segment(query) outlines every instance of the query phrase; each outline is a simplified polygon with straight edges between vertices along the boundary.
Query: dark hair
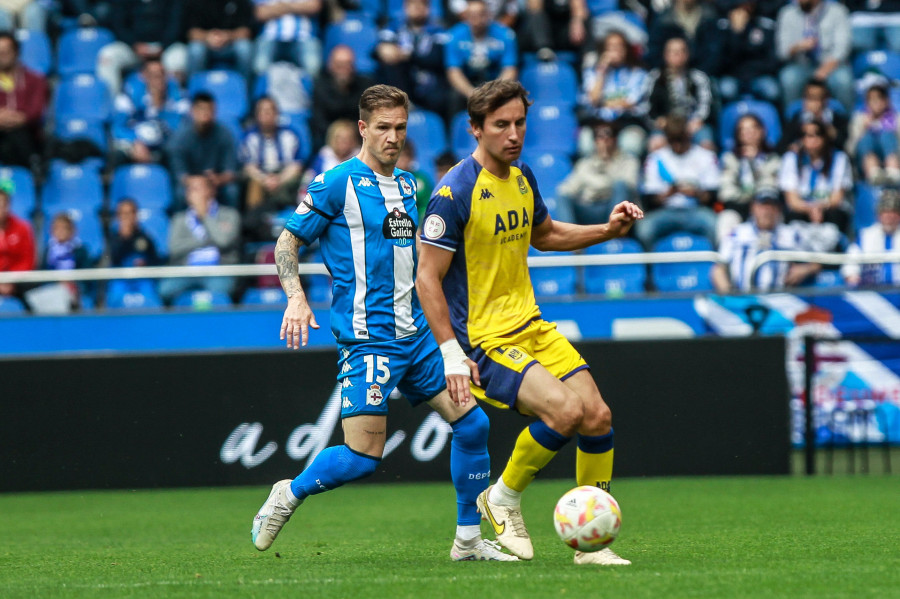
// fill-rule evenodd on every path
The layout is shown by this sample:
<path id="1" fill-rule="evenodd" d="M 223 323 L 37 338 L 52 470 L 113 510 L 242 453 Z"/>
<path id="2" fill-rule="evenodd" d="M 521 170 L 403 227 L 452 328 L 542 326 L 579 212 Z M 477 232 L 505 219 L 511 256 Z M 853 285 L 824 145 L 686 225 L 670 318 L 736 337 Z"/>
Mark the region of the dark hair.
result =
<path id="1" fill-rule="evenodd" d="M 597 45 L 597 49 L 599 53 L 605 52 L 606 45 L 609 39 L 613 37 L 617 37 L 621 38 L 625 45 L 626 51 L 624 62 L 628 67 L 635 67 L 640 63 L 638 53 L 634 45 L 631 44 L 624 32 L 617 29 L 612 29 L 601 39 Z"/>
<path id="2" fill-rule="evenodd" d="M 765 153 L 772 151 L 767 139 L 767 128 L 759 116 L 751 112 L 749 112 L 740 116 L 736 121 L 734 126 L 732 139 L 734 140 L 734 155 L 740 158 L 743 149 L 738 134 L 741 121 L 748 118 L 754 121 L 761 130 L 763 134 L 759 149 Z"/>
<path id="3" fill-rule="evenodd" d="M 191 106 L 194 106 L 200 103 L 204 103 L 215 104 L 215 100 L 214 96 L 210 93 L 206 91 L 198 91 L 192 96 L 191 101 Z"/>
<path id="4" fill-rule="evenodd" d="M 686 118 L 679 114 L 671 114 L 666 117 L 666 121 L 663 132 L 668 142 L 688 140 L 690 137 L 688 131 Z"/>
<path id="5" fill-rule="evenodd" d="M 824 90 L 827 98 L 831 97 L 830 91 L 825 81 L 821 79 L 817 78 L 810 78 L 806 83 L 804 87 L 804 96 L 807 89 L 811 87 L 819 88 Z"/>
<path id="6" fill-rule="evenodd" d="M 0 31 L 0 40 L 5 39 L 9 40 L 12 44 L 14 49 L 17 56 L 20 54 L 20 44 L 18 40 L 12 32 L 8 31 Z"/>
<path id="7" fill-rule="evenodd" d="M 137 212 L 138 208 L 137 201 L 131 197 L 126 196 L 118 200 L 116 204 L 116 208 L 125 205 L 131 205 Z"/>
<path id="8" fill-rule="evenodd" d="M 254 111 L 258 109 L 261 103 L 265 102 L 269 102 L 275 107 L 276 111 L 280 111 L 278 104 L 274 98 L 267 95 L 263 95 L 258 98 L 254 104 Z"/>
<path id="9" fill-rule="evenodd" d="M 359 101 L 359 110 L 360 120 L 368 122 L 373 112 L 379 109 L 386 109 L 402 107 L 409 113 L 409 99 L 407 94 L 398 88 L 393 86 L 383 84 L 379 84 L 367 88 L 362 94 Z"/>
<path id="10" fill-rule="evenodd" d="M 455 165 L 458 161 L 456 157 L 452 151 L 446 150 L 437 156 L 434 160 L 436 167 L 451 167 Z"/>
<path id="11" fill-rule="evenodd" d="M 797 153 L 798 159 L 798 168 L 800 168 L 805 164 L 811 162 L 811 159 L 802 143 L 802 138 L 805 134 L 802 129 L 808 126 L 812 126 L 816 127 L 818 135 L 823 139 L 823 164 L 822 175 L 828 177 L 831 173 L 831 169 L 834 158 L 834 150 L 833 141 L 824 122 L 818 119 L 814 119 L 801 125 L 801 142 L 800 147 Z"/>
<path id="12" fill-rule="evenodd" d="M 467 109 L 471 125 L 483 127 L 486 116 L 512 100 L 518 98 L 522 100 L 527 115 L 528 108 L 532 103 L 528 98 L 528 91 L 517 81 L 497 79 L 482 84 L 475 88 L 468 100 Z"/>

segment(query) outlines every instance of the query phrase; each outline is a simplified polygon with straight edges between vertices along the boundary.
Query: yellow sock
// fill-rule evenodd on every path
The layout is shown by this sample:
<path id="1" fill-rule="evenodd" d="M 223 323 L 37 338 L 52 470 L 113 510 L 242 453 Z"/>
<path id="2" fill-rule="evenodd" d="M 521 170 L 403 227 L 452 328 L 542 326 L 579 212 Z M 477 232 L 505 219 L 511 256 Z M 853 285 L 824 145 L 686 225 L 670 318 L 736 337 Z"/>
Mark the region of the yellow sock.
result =
<path id="1" fill-rule="evenodd" d="M 608 492 L 612 475 L 614 451 L 613 446 L 613 430 L 605 435 L 594 436 L 578 435 L 578 448 L 576 458 L 576 481 L 579 486 L 584 485 L 596 486 Z"/>
<path id="2" fill-rule="evenodd" d="M 541 421 L 536 421 L 522 431 L 517 440 L 509 461 L 502 474 L 503 480 L 507 486 L 516 491 L 522 492 L 542 469 L 570 439 L 551 429 Z"/>

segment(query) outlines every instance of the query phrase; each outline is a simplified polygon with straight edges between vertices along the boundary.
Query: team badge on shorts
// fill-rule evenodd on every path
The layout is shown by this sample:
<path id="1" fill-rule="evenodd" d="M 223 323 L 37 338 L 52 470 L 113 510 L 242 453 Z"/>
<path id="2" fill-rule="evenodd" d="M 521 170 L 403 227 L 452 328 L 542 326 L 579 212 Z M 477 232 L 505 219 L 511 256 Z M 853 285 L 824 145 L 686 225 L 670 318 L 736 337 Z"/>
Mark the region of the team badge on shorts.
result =
<path id="1" fill-rule="evenodd" d="M 366 391 L 366 404 L 376 406 L 380 405 L 383 401 L 384 397 L 381 391 L 380 385 L 373 383 Z"/>
<path id="2" fill-rule="evenodd" d="M 516 363 L 520 362 L 525 358 L 525 354 L 521 351 L 517 349 L 513 348 L 508 350 L 506 354 L 507 358 Z"/>
<path id="3" fill-rule="evenodd" d="M 407 247 L 413 244 L 416 226 L 413 220 L 408 214 L 401 212 L 398 208 L 394 208 L 385 218 L 383 225 L 383 232 L 384 238 L 388 240 L 394 245 L 398 247 Z"/>

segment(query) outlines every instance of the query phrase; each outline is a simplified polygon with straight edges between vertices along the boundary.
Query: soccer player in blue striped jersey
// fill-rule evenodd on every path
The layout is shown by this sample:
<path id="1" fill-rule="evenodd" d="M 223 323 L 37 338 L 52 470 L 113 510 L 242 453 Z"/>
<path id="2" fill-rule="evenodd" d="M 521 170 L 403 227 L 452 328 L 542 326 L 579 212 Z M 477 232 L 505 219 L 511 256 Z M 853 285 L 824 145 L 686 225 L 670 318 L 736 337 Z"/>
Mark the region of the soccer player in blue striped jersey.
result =
<path id="1" fill-rule="evenodd" d="M 581 226 L 552 220 L 531 171 L 519 158 L 524 140 L 528 102 L 526 90 L 516 81 L 495 80 L 477 87 L 468 100 L 469 124 L 478 143 L 475 151 L 450 170 L 438 184 L 429 204 L 421 234 L 422 246 L 417 288 L 427 319 L 444 356 L 450 394 L 460 402 L 473 395 L 479 400 L 537 417 L 518 437 L 509 462 L 497 482 L 478 496 L 478 508 L 494 529 L 498 541 L 521 559 L 532 559 L 533 547 L 521 514 L 521 494 L 534 477 L 571 438 L 577 436 L 576 480 L 578 485 L 595 485 L 608 490 L 612 473 L 613 439 L 610 408 L 605 404 L 583 358 L 551 323 L 544 321 L 536 304 L 527 265 L 528 245 L 547 252 L 579 249 L 625 235 L 643 213 L 637 205 L 624 201 L 615 206 L 607 224 Z M 607 548 L 596 553 L 575 552 L 575 564 L 624 565 L 630 564 Z M 465 358 L 473 361 L 472 378 L 450 371 Z"/>
<path id="2" fill-rule="evenodd" d="M 346 443 L 324 449 L 298 477 L 277 482 L 254 519 L 251 535 L 257 549 L 266 550 L 299 505 L 308 497 L 375 473 L 384 451 L 389 394 L 396 388 L 414 405 L 426 402 L 452 426 L 451 476 L 457 492 L 457 534 L 450 554 L 453 560 L 515 561 L 516 557 L 502 552 L 496 542 L 482 539 L 476 498 L 488 485 L 490 463 L 487 448 L 488 418 L 477 404 L 448 394 L 442 356 L 430 332 L 415 291 L 417 208 L 414 176 L 394 167 L 405 142 L 409 103 L 406 93 L 385 84 L 368 88 L 361 96 L 359 130 L 363 142 L 358 155 L 317 176 L 277 241 L 275 253 L 278 274 L 288 298 L 280 335 L 294 349 L 307 344 L 309 328 L 319 327 L 304 294 L 298 272 L 298 248 L 319 239 L 324 261 L 334 280 L 330 327 L 338 343 L 342 426 Z M 468 375 L 468 367 L 462 363 L 456 366 Z"/>

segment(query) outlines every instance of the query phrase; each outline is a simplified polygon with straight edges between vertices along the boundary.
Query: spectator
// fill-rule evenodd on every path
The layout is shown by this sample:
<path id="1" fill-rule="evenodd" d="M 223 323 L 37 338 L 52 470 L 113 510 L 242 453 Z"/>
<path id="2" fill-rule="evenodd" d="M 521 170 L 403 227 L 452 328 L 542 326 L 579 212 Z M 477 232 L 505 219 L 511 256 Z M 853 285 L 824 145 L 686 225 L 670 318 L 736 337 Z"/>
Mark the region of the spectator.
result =
<path id="1" fill-rule="evenodd" d="M 850 133 L 847 145 L 848 151 L 855 156 L 858 167 L 869 184 L 879 186 L 888 183 L 895 185 L 900 184 L 900 155 L 898 155 L 898 134 L 900 134 L 900 120 L 896 111 L 891 102 L 888 91 L 889 81 L 882 76 L 867 76 L 869 83 L 865 93 L 865 107 L 855 112 L 850 124 Z"/>
<path id="2" fill-rule="evenodd" d="M 664 132 L 668 145 L 651 153 L 647 158 L 644 168 L 644 191 L 654 209 L 646 213 L 645 218 L 637 224 L 635 234 L 647 250 L 651 249 L 657 241 L 669 234 L 677 232 L 688 232 L 704 236 L 715 243 L 716 216 L 711 207 L 714 192 L 719 188 L 720 174 L 715 153 L 692 143 L 685 118 L 671 115 L 666 121 Z"/>
<path id="3" fill-rule="evenodd" d="M 311 182 L 316 176 L 353 157 L 359 151 L 359 133 L 355 122 L 348 119 L 339 119 L 330 124 L 326 133 L 326 143 L 311 161 L 308 168 L 303 177 L 303 189 Z"/>
<path id="4" fill-rule="evenodd" d="M 437 184 L 444 176 L 451 169 L 459 162 L 455 155 L 450 151 L 448 150 L 435 157 L 435 183 Z"/>
<path id="5" fill-rule="evenodd" d="M 253 56 L 252 26 L 254 22 L 253 7 L 250 0 L 190 0 L 185 4 L 184 23 L 188 40 L 188 69 L 191 74 L 211 68 L 212 64 L 225 62 L 230 64 L 249 81 Z"/>
<path id="6" fill-rule="evenodd" d="M 112 6 L 113 2 L 109 0 L 56 0 L 57 7 L 53 13 L 58 21 L 57 25 L 61 30 L 76 24 L 80 27 L 107 27 L 111 25 Z"/>
<path id="7" fill-rule="evenodd" d="M 585 0 L 528 0 L 524 1 L 525 13 L 519 24 L 519 36 L 522 52 L 537 52 L 539 59 L 549 59 L 555 55 L 554 50 L 572 52 L 578 55 L 587 38 L 586 24 L 589 14 Z"/>
<path id="8" fill-rule="evenodd" d="M 850 207 L 846 195 L 852 188 L 852 168 L 846 153 L 834 148 L 829 138 L 825 124 L 820 121 L 812 121 L 802 126 L 803 135 L 799 151 L 786 153 L 783 158 L 779 176 L 779 185 L 786 198 L 788 221 L 800 220 L 818 224 L 826 222 L 835 224 L 839 230 L 846 233 L 850 223 Z"/>
<path id="9" fill-rule="evenodd" d="M 449 103 L 450 96 L 444 66 L 444 54 L 447 35 L 441 26 L 431 23 L 430 0 L 404 0 L 405 22 L 398 26 L 385 28 L 379 34 L 379 42 L 376 48 L 376 56 L 379 62 L 379 78 L 381 82 L 395 86 L 407 92 L 415 105 L 442 115 L 447 122 L 451 118 Z"/>
<path id="10" fill-rule="evenodd" d="M 822 80 L 809 80 L 805 86 L 801 109 L 792 115 L 786 124 L 778 148 L 778 152 L 797 151 L 800 146 L 803 125 L 814 120 L 822 121 L 826 126 L 829 137 L 835 146 L 841 148 L 845 146 L 848 138 L 848 119 L 842 107 L 836 110 L 832 106 L 828 89 Z"/>
<path id="11" fill-rule="evenodd" d="M 44 253 L 44 261 L 43 268 L 47 270 L 70 270 L 91 267 L 90 260 L 87 250 L 77 235 L 76 225 L 71 216 L 65 212 L 60 212 L 53 217 L 50 227 L 50 235 Z M 77 308 L 81 302 L 81 298 L 86 292 L 88 288 L 86 284 L 69 281 L 62 283 L 62 287 L 67 291 L 70 307 Z"/>
<path id="12" fill-rule="evenodd" d="M 362 92 L 374 83 L 371 79 L 356 72 L 354 51 L 346 45 L 338 45 L 331 51 L 325 71 L 315 82 L 313 93 L 313 113 L 310 122 L 314 148 L 318 149 L 324 144 L 326 131 L 331 123 L 340 119 L 345 119 L 355 123 L 359 117 L 358 103 Z"/>
<path id="13" fill-rule="evenodd" d="M 255 115 L 256 124 L 246 134 L 241 149 L 241 158 L 244 174 L 247 178 L 247 190 L 245 200 L 245 230 L 252 239 L 258 241 L 274 240 L 276 236 L 272 235 L 272 215 L 289 206 L 296 206 L 296 199 L 305 156 L 301 155 L 301 143 L 297 134 L 290 128 L 279 125 L 279 110 L 272 98 L 262 97 L 256 102 Z"/>
<path id="14" fill-rule="evenodd" d="M 237 263 L 239 258 L 241 220 L 238 211 L 233 208 L 219 205 L 215 197 L 215 188 L 205 176 L 191 175 L 186 180 L 186 199 L 188 207 L 186 211 L 175 214 L 171 222 L 168 242 L 171 265 L 205 266 L 231 264 Z M 160 285 L 160 295 L 169 303 L 182 292 L 199 289 L 214 292 L 231 293 L 234 286 L 234 277 L 204 277 L 200 278 L 176 278 L 164 279 Z"/>
<path id="15" fill-rule="evenodd" d="M 477 85 L 493 79 L 517 79 L 518 52 L 515 35 L 512 30 L 498 22 L 492 20 L 487 4 L 484 0 L 473 0 L 468 3 L 463 20 L 449 30 L 450 39 L 447 44 L 445 56 L 445 65 L 449 82 L 458 95 L 454 99 L 454 113 L 465 108 L 465 101 Z"/>
<path id="16" fill-rule="evenodd" d="M 854 102 L 854 80 L 848 61 L 851 49 L 851 29 L 848 11 L 845 6 L 833 0 L 799 0 L 787 4 L 779 11 L 776 26 L 776 46 L 779 59 L 786 63 L 779 73 L 785 109 L 800 96 L 806 82 L 813 78 L 825 81 L 832 94 L 841 102 L 847 112 L 852 110 Z"/>
<path id="17" fill-rule="evenodd" d="M 396 164 L 396 168 L 409 172 L 416 178 L 416 201 L 418 213 L 418 221 L 421 225 L 434 186 L 434 182 L 429 174 L 419 168 L 416 162 L 416 157 L 415 146 L 412 141 L 407 139 Z"/>
<path id="18" fill-rule="evenodd" d="M 774 75 L 777 71 L 778 63 L 774 45 L 775 25 L 771 19 L 757 15 L 757 0 L 727 0 L 728 11 L 727 17 L 717 21 L 722 43 L 721 67 L 719 73 L 719 89 L 723 104 L 734 101 L 742 95 L 750 94 L 777 105 L 780 95 L 778 80 Z"/>
<path id="19" fill-rule="evenodd" d="M 97 76 L 108 85 L 113 96 L 121 92 L 123 71 L 133 70 L 142 63 L 152 59 L 161 60 L 166 70 L 183 81 L 187 70 L 187 48 L 181 40 L 183 0 L 121 0 L 113 5 L 112 18 L 112 30 L 117 40 L 101 49 L 98 58 Z"/>
<path id="20" fill-rule="evenodd" d="M 317 22 L 323 5 L 322 0 L 255 0 L 255 18 L 262 25 L 262 30 L 256 41 L 254 69 L 257 74 L 263 74 L 275 60 L 286 57 L 300 66 L 311 76 L 318 75 L 322 62 L 322 47 L 317 35 Z"/>
<path id="21" fill-rule="evenodd" d="M 12 184 L 8 181 L 2 181 L 0 185 L 0 272 L 6 272 L 29 271 L 35 269 L 36 257 L 34 236 L 31 224 L 27 221 L 12 214 L 11 209 L 11 192 Z M 0 283 L 0 296 L 9 296 L 16 295 L 19 291 L 16 285 L 11 283 Z"/>
<path id="22" fill-rule="evenodd" d="M 164 151 L 166 144 L 189 110 L 189 102 L 183 98 L 177 85 L 169 81 L 162 63 L 159 59 L 151 58 L 144 63 L 140 76 L 144 86 L 144 93 L 137 98 L 121 92 L 115 99 L 112 132 L 117 154 L 115 162 L 148 163 L 161 163 L 165 161 Z"/>
<path id="23" fill-rule="evenodd" d="M 689 53 L 686 39 L 674 36 L 666 42 L 664 53 L 664 68 L 650 70 L 645 81 L 642 104 L 640 109 L 651 121 L 654 131 L 649 142 L 649 151 L 653 151 L 663 146 L 665 142 L 662 132 L 670 115 L 676 115 L 685 120 L 688 132 L 694 142 L 708 149 L 714 149 L 714 132 L 711 126 L 713 102 L 711 83 L 706 74 L 696 69 L 688 69 Z"/>
<path id="24" fill-rule="evenodd" d="M 238 167 L 236 145 L 231 133 L 226 127 L 216 121 L 216 107 L 214 98 L 206 92 L 197 92 L 192 99 L 190 111 L 191 120 L 183 124 L 170 140 L 168 147 L 168 153 L 173 176 L 180 188 L 177 195 L 180 202 L 184 195 L 184 187 L 188 177 L 194 175 L 204 175 L 209 179 L 218 198 L 228 206 L 234 207 L 238 206 L 238 192 L 234 177 Z"/>
<path id="25" fill-rule="evenodd" d="M 764 251 L 777 250 L 802 250 L 800 236 L 797 230 L 784 224 L 782 216 L 782 203 L 777 190 L 773 188 L 761 188 L 753 197 L 750 209 L 751 219 L 735 227 L 720 243 L 719 252 L 725 262 L 715 264 L 710 274 L 717 293 L 725 293 L 735 290 L 746 292 L 755 291 L 771 291 L 798 284 L 820 270 L 820 266 L 812 263 L 793 264 L 779 261 L 769 261 L 753 272 L 756 257 Z"/>
<path id="26" fill-rule="evenodd" d="M 115 227 L 110 239 L 109 248 L 110 266 L 115 267 L 128 267 L 151 266 L 157 265 L 159 260 L 155 243 L 140 226 L 138 215 L 138 206 L 135 200 L 128 198 L 123 198 L 117 203 L 115 213 Z"/>
<path id="27" fill-rule="evenodd" d="M 852 40 L 854 50 L 863 51 L 882 50 L 886 49 L 896 52 L 900 52 L 900 4 L 900 0 L 843 0 L 845 4 L 851 12 Z"/>
<path id="28" fill-rule="evenodd" d="M 0 164 L 30 166 L 33 158 L 41 152 L 41 131 L 48 90 L 46 80 L 40 75 L 24 67 L 19 61 L 19 43 L 11 33 L 0 31 Z"/>
<path id="29" fill-rule="evenodd" d="M 724 209 L 718 215 L 718 239 L 722 239 L 736 225 L 748 218 L 752 200 L 761 189 L 777 189 L 781 159 L 780 155 L 768 146 L 765 125 L 755 114 L 748 113 L 739 118 L 735 124 L 734 135 L 735 145 L 732 151 L 726 152 L 722 158 L 722 175 L 718 198 Z"/>
<path id="30" fill-rule="evenodd" d="M 861 265 L 857 264 L 848 264 L 843 266 L 841 271 L 847 283 L 852 286 L 896 285 L 900 280 L 900 190 L 893 188 L 886 188 L 881 191 L 877 206 L 877 222 L 860 230 L 858 242 L 848 247 L 848 254 L 897 252 L 897 259 L 891 263 Z"/>
<path id="31" fill-rule="evenodd" d="M 514 28 L 517 22 L 520 11 L 520 0 L 481 0 L 486 5 L 489 18 L 509 28 Z M 455 20 L 464 20 L 469 6 L 473 0 L 448 0 L 444 3 L 447 4 Z"/>
<path id="32" fill-rule="evenodd" d="M 639 109 L 647 73 L 640 66 L 635 48 L 628 41 L 624 34 L 618 31 L 611 31 L 599 43 L 596 51 L 588 54 L 585 58 L 582 74 L 582 95 L 579 110 L 582 119 L 591 118 L 615 123 L 619 134 L 618 145 L 624 151 L 634 156 L 642 156 L 646 137 L 645 124 Z"/>
<path id="33" fill-rule="evenodd" d="M 654 67 L 660 67 L 666 62 L 664 55 L 668 41 L 673 38 L 682 38 L 688 46 L 690 60 L 690 66 L 711 76 L 718 75 L 722 50 L 721 37 L 717 24 L 717 16 L 712 6 L 700 0 L 675 0 L 671 7 L 659 14 L 653 21 L 650 27 L 647 51 L 647 63 Z"/>
<path id="34" fill-rule="evenodd" d="M 556 190 L 558 201 L 571 203 L 575 222 L 579 224 L 597 224 L 606 222 L 614 206 L 622 201 L 633 201 L 635 198 L 640 167 L 638 159 L 627 153 L 619 151 L 617 144 L 617 131 L 612 123 L 600 122 L 593 127 L 595 151 L 591 156 L 579 159 L 571 172 Z"/>
<path id="35" fill-rule="evenodd" d="M 16 2 L 5 2 L 0 5 L 0 31 L 13 31 L 18 28 L 34 31 L 46 32 L 48 13 L 47 8 L 42 0 L 20 0 Z"/>

